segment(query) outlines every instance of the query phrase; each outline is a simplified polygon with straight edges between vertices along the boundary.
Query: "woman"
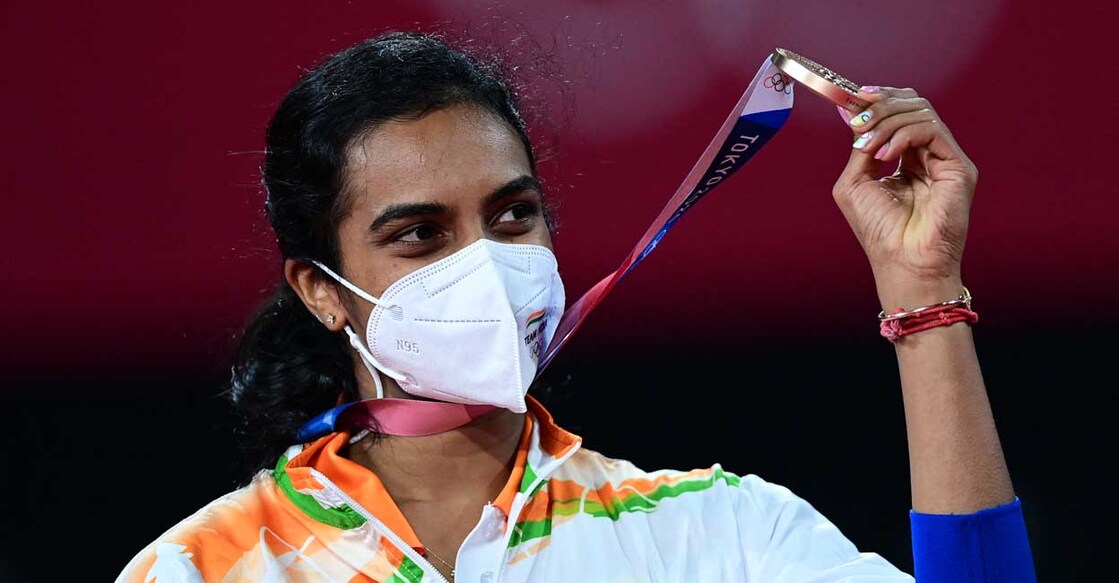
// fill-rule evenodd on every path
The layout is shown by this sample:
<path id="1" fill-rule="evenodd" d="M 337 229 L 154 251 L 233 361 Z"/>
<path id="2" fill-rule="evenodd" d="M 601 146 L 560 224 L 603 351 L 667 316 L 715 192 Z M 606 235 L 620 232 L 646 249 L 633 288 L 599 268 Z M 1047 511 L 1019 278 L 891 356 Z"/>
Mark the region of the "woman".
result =
<path id="1" fill-rule="evenodd" d="M 526 390 L 535 375 L 539 348 L 553 333 L 566 299 L 551 249 L 549 209 L 534 171 L 533 151 L 509 85 L 491 68 L 426 35 L 394 32 L 366 41 L 328 58 L 294 85 L 270 122 L 263 170 L 269 216 L 284 258 L 284 282 L 245 332 L 231 392 L 245 419 L 245 432 L 261 446 L 268 466 L 247 486 L 218 499 L 159 537 L 126 566 L 119 580 L 470 581 L 907 581 L 913 579 L 874 554 L 859 552 L 825 517 L 783 487 L 714 467 L 687 472 L 643 470 L 582 448 L 580 439 L 558 427 Z M 977 172 L 927 102 L 911 90 L 871 87 L 859 95 L 872 105 L 849 123 L 859 137 L 833 194 L 866 252 L 890 323 L 882 328 L 895 341 L 902 381 L 911 458 L 915 563 L 921 580 L 1033 580 L 1022 517 L 999 444 L 969 331 L 970 305 L 956 300 L 963 290 L 960 263 Z M 341 403 L 369 403 L 369 417 L 326 417 L 327 434 L 314 440 L 309 419 Z M 897 175 L 878 181 L 877 163 L 901 160 Z M 931 307 L 897 315 L 899 308 Z"/>

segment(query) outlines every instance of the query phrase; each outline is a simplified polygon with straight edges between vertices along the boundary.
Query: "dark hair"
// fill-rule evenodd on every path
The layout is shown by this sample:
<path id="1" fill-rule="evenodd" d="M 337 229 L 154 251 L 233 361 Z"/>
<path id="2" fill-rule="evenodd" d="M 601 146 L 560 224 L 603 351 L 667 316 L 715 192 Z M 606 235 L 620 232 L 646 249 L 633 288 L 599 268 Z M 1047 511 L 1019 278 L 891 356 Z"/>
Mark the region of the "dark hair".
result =
<path id="1" fill-rule="evenodd" d="M 339 263 L 336 227 L 349 205 L 342 194 L 346 147 L 367 131 L 388 120 L 419 117 L 428 112 L 460 104 L 478 105 L 505 120 L 522 140 L 534 172 L 536 159 L 517 105 L 517 94 L 496 59 L 481 60 L 453 47 L 433 33 L 393 32 L 376 36 L 330 56 L 302 75 L 288 92 L 267 126 L 262 178 L 267 194 L 265 208 L 283 258 L 315 259 L 337 271 Z M 343 335 L 331 333 L 312 316 L 282 276 L 275 292 L 258 310 L 239 337 L 229 395 L 241 420 L 238 426 L 245 452 L 255 467 L 269 467 L 285 448 L 296 442 L 296 432 L 305 421 L 344 400 L 355 400 L 358 393 L 348 341 Z"/>

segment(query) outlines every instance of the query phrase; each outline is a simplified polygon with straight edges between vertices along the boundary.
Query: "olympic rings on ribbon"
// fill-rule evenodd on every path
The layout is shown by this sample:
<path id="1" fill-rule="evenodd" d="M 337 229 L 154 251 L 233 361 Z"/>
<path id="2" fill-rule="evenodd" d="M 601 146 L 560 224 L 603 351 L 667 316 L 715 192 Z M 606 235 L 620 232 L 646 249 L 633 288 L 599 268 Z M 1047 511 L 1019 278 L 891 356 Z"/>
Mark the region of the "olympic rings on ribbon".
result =
<path id="1" fill-rule="evenodd" d="M 765 78 L 763 84 L 766 88 L 773 89 L 778 92 L 782 92 L 787 95 L 792 93 L 792 86 L 790 81 L 786 76 L 781 73 L 776 73 L 769 77 Z"/>

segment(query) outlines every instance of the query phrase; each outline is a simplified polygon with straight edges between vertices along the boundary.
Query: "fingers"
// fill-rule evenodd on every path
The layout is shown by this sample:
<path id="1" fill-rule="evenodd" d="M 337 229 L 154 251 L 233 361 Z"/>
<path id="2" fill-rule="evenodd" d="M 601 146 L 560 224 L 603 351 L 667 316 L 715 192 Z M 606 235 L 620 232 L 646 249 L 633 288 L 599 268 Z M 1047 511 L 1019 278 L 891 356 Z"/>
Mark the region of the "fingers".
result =
<path id="1" fill-rule="evenodd" d="M 849 113 L 845 116 L 852 131 L 859 133 L 869 131 L 881 119 L 893 114 L 926 108 L 931 109 L 931 105 L 917 94 L 915 90 L 908 88 L 899 89 L 887 87 L 870 86 L 861 88 L 857 97 L 871 104 L 861 112 L 854 114 Z"/>
<path id="2" fill-rule="evenodd" d="M 873 157 L 878 160 L 885 160 L 896 144 L 896 135 L 904 129 L 920 124 L 937 125 L 939 121 L 932 109 L 920 109 L 895 114 L 878 121 L 873 129 L 868 130 L 859 135 L 853 144 L 853 148 L 868 153 L 873 153 Z"/>
<path id="3" fill-rule="evenodd" d="M 842 198 L 859 184 L 877 179 L 879 162 L 869 154 L 857 149 L 853 149 L 846 165 L 833 186 L 833 197 L 844 206 Z"/>
<path id="4" fill-rule="evenodd" d="M 881 101 L 892 98 L 900 98 L 905 99 L 918 97 L 918 93 L 913 88 L 897 88 L 881 86 L 863 86 L 858 93 L 858 97 L 864 101 L 872 104 Z"/>
<path id="5" fill-rule="evenodd" d="M 910 148 L 923 147 L 940 159 L 958 158 L 966 162 L 966 157 L 951 134 L 927 99 L 923 98 L 913 89 L 870 86 L 860 89 L 858 97 L 871 104 L 863 111 L 849 116 L 848 127 L 857 134 L 852 148 L 871 155 L 871 159 L 882 161 L 894 160 Z M 904 129 L 923 124 L 927 126 L 914 129 Z M 864 160 L 864 165 L 871 162 Z"/>
<path id="6" fill-rule="evenodd" d="M 933 120 L 904 125 L 891 134 L 889 141 L 876 149 L 876 158 L 880 160 L 890 160 L 905 156 L 902 166 L 921 173 L 935 180 L 954 174 L 973 184 L 978 174 L 974 165 L 963 152 L 939 120 Z"/>
<path id="7" fill-rule="evenodd" d="M 975 167 L 964 153 L 928 101 L 909 88 L 899 89 L 887 87 L 863 87 L 858 95 L 870 104 L 864 111 L 856 114 L 840 111 L 840 115 L 856 135 L 850 159 L 834 186 L 837 193 L 855 188 L 860 184 L 879 179 L 881 162 L 900 160 L 899 171 L 903 169 L 924 179 L 957 178 L 973 183 L 977 174 Z"/>
<path id="8" fill-rule="evenodd" d="M 916 111 L 927 111 L 935 115 L 931 105 L 926 99 L 919 97 L 912 98 L 893 98 L 878 102 L 873 104 L 858 114 L 853 114 L 848 123 L 852 130 L 859 133 L 871 131 L 882 121 L 894 115 Z"/>
<path id="9" fill-rule="evenodd" d="M 837 106 L 837 112 L 855 133 L 870 133 L 861 145 L 857 140 L 848 162 L 838 179 L 835 187 L 837 192 L 848 189 L 859 183 L 877 179 L 878 162 L 871 153 L 875 152 L 870 145 L 875 133 L 869 130 L 878 125 L 882 119 L 906 111 L 918 110 L 928 106 L 928 101 L 914 102 L 919 98 L 915 90 L 908 88 L 899 88 L 868 86 L 860 89 L 858 97 L 872 105 L 858 115 Z M 855 127 L 856 122 L 865 128 Z M 864 116 L 859 122 L 858 116 Z"/>

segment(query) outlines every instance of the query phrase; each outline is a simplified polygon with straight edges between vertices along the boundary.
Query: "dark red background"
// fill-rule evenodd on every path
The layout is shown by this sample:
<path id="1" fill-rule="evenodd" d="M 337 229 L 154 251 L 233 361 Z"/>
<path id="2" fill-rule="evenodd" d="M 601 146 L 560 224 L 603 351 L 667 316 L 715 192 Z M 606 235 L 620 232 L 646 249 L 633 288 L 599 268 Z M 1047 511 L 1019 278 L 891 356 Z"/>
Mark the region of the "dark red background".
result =
<path id="1" fill-rule="evenodd" d="M 177 506 L 150 492 L 155 510 L 134 524 L 119 521 L 120 543 L 84 542 L 92 567 L 107 574 L 185 513 L 229 489 L 236 463 L 190 486 L 174 481 L 168 460 L 196 447 L 229 448 L 223 409 L 212 404 L 228 365 L 228 341 L 278 275 L 278 259 L 262 216 L 258 169 L 264 125 L 297 74 L 327 54 L 389 28 L 440 29 L 483 49 L 501 46 L 520 67 L 533 134 L 546 156 L 540 174 L 561 208 L 557 252 L 571 299 L 616 267 L 686 174 L 764 58 L 778 45 L 809 55 L 860 83 L 914 87 L 930 99 L 981 171 L 963 272 L 982 319 L 975 333 L 1018 490 L 1029 492 L 1038 567 L 1087 563 L 1093 498 L 1076 487 L 1093 483 L 1094 464 L 1080 452 L 1097 449 L 1115 397 L 1113 328 L 1119 323 L 1119 205 L 1110 170 L 1116 159 L 1114 15 L 1085 2 L 698 2 L 599 1 L 474 4 L 432 0 L 418 2 L 34 3 L 7 3 L 2 9 L 4 145 L 0 363 L 8 375 L 3 398 L 13 412 L 6 464 L 27 474 L 7 499 L 28 499 L 28 516 L 53 509 L 55 494 L 70 496 L 74 473 L 114 472 L 131 487 L 176 492 Z M 749 473 L 756 467 L 814 501 L 861 545 L 907 563 L 905 450 L 892 353 L 875 334 L 876 298 L 867 262 L 829 194 L 852 138 L 830 105 L 801 88 L 790 120 L 763 152 L 694 210 L 592 316 L 563 356 L 583 390 L 565 411 L 595 448 L 651 466 L 697 466 L 730 457 L 732 472 Z M 664 424 L 659 439 L 618 432 L 607 417 L 623 405 Z M 2 550 L 0 564 L 29 579 L 39 573 L 28 553 Z M 9 550 L 57 544 L 4 526 Z M 89 509 L 119 503 L 106 491 L 82 499 Z M 854 467 L 824 460 L 837 452 L 853 453 Z M 817 467 L 836 480 L 825 489 Z"/>

